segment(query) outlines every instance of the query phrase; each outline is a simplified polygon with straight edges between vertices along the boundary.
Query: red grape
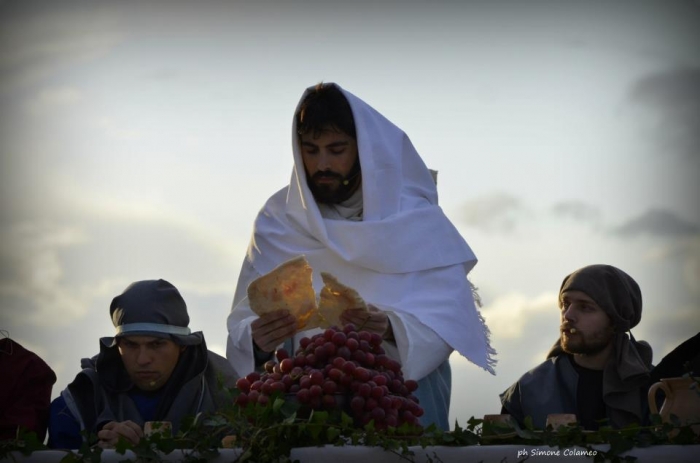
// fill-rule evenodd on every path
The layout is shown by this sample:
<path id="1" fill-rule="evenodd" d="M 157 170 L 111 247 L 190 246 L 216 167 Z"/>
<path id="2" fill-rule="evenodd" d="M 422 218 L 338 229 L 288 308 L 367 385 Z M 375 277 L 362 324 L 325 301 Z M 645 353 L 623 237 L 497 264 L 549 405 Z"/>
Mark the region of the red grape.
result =
<path id="1" fill-rule="evenodd" d="M 284 349 L 282 348 L 277 350 L 275 355 L 276 355 L 277 360 L 281 362 L 281 361 L 290 357 L 288 352 Z"/>
<path id="2" fill-rule="evenodd" d="M 336 368 L 331 368 L 326 376 L 333 381 L 339 383 L 343 375 L 343 373 L 340 369 Z M 246 392 L 248 391 L 243 391 Z"/>
<path id="3" fill-rule="evenodd" d="M 336 399 L 334 395 L 330 394 L 326 394 L 322 396 L 322 404 L 323 408 L 330 409 L 334 409 L 337 405 Z"/>
<path id="4" fill-rule="evenodd" d="M 370 378 L 370 374 L 368 370 L 362 367 L 356 367 L 353 373 L 354 376 L 357 380 L 367 382 Z"/>
<path id="5" fill-rule="evenodd" d="M 346 340 L 346 347 L 352 352 L 356 351 L 359 347 L 359 343 L 356 339 L 350 338 Z"/>
<path id="6" fill-rule="evenodd" d="M 245 407 L 249 400 L 247 394 L 243 393 L 239 395 L 238 395 L 235 400 L 235 404 L 241 407 Z"/>
<path id="7" fill-rule="evenodd" d="M 276 365 L 276 362 L 272 360 L 268 360 L 270 361 L 265 362 L 264 366 L 264 370 L 268 373 L 272 373 L 275 365 Z"/>
<path id="8" fill-rule="evenodd" d="M 254 382 L 260 379 L 261 374 L 255 371 L 250 373 L 245 377 L 251 384 Z"/>
<path id="9" fill-rule="evenodd" d="M 244 406 L 248 403 L 267 405 L 275 394 L 286 393 L 292 396 L 308 410 L 333 410 L 344 406 L 359 426 L 374 420 L 376 429 L 399 427 L 403 424 L 417 425 L 419 417 L 425 414 L 414 393 L 418 387 L 416 380 L 404 380 L 399 362 L 385 354 L 381 346 L 382 340 L 378 334 L 367 331 L 358 331 L 354 325 L 349 324 L 340 329 L 332 327 L 310 337 L 302 337 L 293 358 L 285 349 L 278 349 L 275 353 L 276 362 L 271 360 L 263 365 L 264 373 L 253 372 L 237 380 L 236 386 L 240 392 L 234 402 L 239 406 Z"/>
<path id="10" fill-rule="evenodd" d="M 404 383 L 406 387 L 409 392 L 413 392 L 418 389 L 418 385 L 417 381 L 409 379 L 409 380 L 404 381 Z"/>
<path id="11" fill-rule="evenodd" d="M 310 375 L 311 383 L 313 385 L 321 385 L 323 382 L 324 378 L 323 373 L 320 372 L 322 371 L 317 370 L 313 370 Z"/>
<path id="12" fill-rule="evenodd" d="M 244 376 L 243 378 L 239 378 L 236 382 L 236 388 L 238 388 L 241 392 L 246 393 L 250 391 L 251 382 L 246 378 Z"/>
<path id="13" fill-rule="evenodd" d="M 334 333 L 331 339 L 331 340 L 336 346 L 340 347 L 344 345 L 347 339 L 347 338 L 346 334 L 340 331 Z"/>
<path id="14" fill-rule="evenodd" d="M 315 397 L 319 397 L 323 394 L 323 390 L 320 385 L 312 385 L 309 389 L 310 395 L 312 398 Z"/>
<path id="15" fill-rule="evenodd" d="M 357 330 L 356 326 L 354 324 L 350 323 L 348 324 L 347 324 L 343 327 L 343 331 L 346 335 L 347 334 L 351 332 L 356 332 Z"/>
<path id="16" fill-rule="evenodd" d="M 280 371 L 283 373 L 290 373 L 294 367 L 294 360 L 290 358 L 286 358 L 282 360 L 281 360 L 279 364 Z"/>
<path id="17" fill-rule="evenodd" d="M 305 404 L 309 402 L 310 398 L 310 393 L 309 389 L 303 388 L 296 393 L 296 397 L 299 402 L 303 404 Z"/>

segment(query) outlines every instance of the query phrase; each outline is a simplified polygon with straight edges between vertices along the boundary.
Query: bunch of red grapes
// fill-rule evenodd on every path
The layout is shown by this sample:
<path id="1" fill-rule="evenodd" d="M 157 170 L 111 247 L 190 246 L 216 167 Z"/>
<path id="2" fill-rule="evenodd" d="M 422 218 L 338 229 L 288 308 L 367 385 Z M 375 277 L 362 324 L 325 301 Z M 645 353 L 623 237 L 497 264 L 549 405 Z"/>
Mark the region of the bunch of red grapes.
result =
<path id="1" fill-rule="evenodd" d="M 353 417 L 356 424 L 364 425 L 373 420 L 376 428 L 397 427 L 404 423 L 419 426 L 418 419 L 424 412 L 413 393 L 418 387 L 416 380 L 404 380 L 399 362 L 387 356 L 381 346 L 382 339 L 379 334 L 358 330 L 350 323 L 342 329 L 332 327 L 310 338 L 305 337 L 300 340 L 300 345 L 293 358 L 283 348 L 276 352 L 277 362 L 270 360 L 264 365 L 265 373 L 253 372 L 238 380 L 236 385 L 240 392 L 235 402 L 241 407 L 251 402 L 265 405 L 276 392 L 296 399 L 304 409 L 327 410 L 341 409 Z"/>

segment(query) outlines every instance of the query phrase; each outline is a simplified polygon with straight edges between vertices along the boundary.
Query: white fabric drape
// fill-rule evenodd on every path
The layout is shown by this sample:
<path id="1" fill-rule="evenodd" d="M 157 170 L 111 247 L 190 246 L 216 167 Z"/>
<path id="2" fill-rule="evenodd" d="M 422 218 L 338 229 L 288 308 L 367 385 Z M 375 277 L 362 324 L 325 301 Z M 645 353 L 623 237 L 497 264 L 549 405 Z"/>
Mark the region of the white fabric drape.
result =
<path id="1" fill-rule="evenodd" d="M 476 263 L 476 258 L 468 245 L 438 205 L 436 185 L 430 173 L 405 133 L 360 99 L 343 90 L 354 114 L 362 173 L 363 221 L 333 220 L 323 217 L 308 187 L 294 124 L 292 130 L 292 142 L 295 164 L 289 186 L 279 191 L 268 200 L 256 219 L 252 238 L 242 270 L 228 323 L 229 336 L 227 356 L 239 374 L 250 372 L 253 366 L 250 326 L 255 317 L 250 310 L 245 295 L 247 286 L 256 276 L 267 273 L 280 263 L 303 253 L 314 270 L 314 287 L 318 293 L 322 287 L 320 271 L 330 272 L 344 284 L 357 289 L 366 301 L 387 312 L 394 327 L 398 352 L 406 376 L 419 380 L 445 360 L 453 348 L 477 365 L 493 373 L 493 350 L 489 345 L 487 329 L 476 307 L 466 275 Z"/>

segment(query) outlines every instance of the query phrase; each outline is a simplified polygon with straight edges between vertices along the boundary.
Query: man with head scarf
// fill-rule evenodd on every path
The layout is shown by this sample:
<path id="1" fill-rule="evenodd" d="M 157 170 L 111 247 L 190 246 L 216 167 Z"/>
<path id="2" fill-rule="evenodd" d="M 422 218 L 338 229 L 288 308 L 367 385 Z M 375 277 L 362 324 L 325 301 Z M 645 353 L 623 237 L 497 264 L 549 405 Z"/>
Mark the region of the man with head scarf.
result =
<path id="1" fill-rule="evenodd" d="M 438 205 L 435 180 L 404 132 L 363 101 L 335 84 L 328 83 L 307 89 L 295 112 L 292 131 L 294 166 L 290 183 L 271 197 L 256 218 L 253 235 L 239 278 L 228 325 L 227 357 L 239 375 L 245 375 L 272 357 L 275 350 L 283 344 L 290 352 L 297 347 L 299 338 L 312 335 L 309 331 L 297 332 L 294 317 L 285 311 L 259 317 L 251 311 L 246 292 L 249 282 L 293 258 L 304 254 L 313 270 L 313 285 L 317 294 L 323 286 L 319 272 L 329 272 L 344 284 L 355 289 L 370 305 L 369 311 L 347 309 L 340 318 L 343 323 L 353 323 L 383 336 L 385 351 L 402 364 L 404 378 L 418 380 L 417 396 L 425 412 L 421 424 L 434 423 L 449 430 L 448 416 L 451 387 L 451 373 L 448 358 L 454 349 L 477 365 L 492 373 L 495 352 L 489 344 L 487 327 L 478 311 L 467 275 L 477 261 L 471 249 Z"/>
<path id="2" fill-rule="evenodd" d="M 580 269 L 567 276 L 562 283 L 559 294 L 560 322 L 560 337 L 548 354 L 546 361 L 523 376 L 500 396 L 504 412 L 509 414 L 522 424 L 526 416 L 531 417 L 536 428 L 545 428 L 547 414 L 574 414 L 585 429 L 594 430 L 605 420 L 614 427 L 623 427 L 632 423 L 643 424 L 649 415 L 646 394 L 653 352 L 647 342 L 635 340 L 630 331 L 641 321 L 642 297 L 639 286 L 626 272 L 609 265 L 592 265 Z"/>
<path id="3" fill-rule="evenodd" d="M 189 327 L 189 317 L 186 304 L 179 292 L 171 283 L 161 279 L 138 281 L 128 286 L 123 293 L 114 298 L 110 306 L 110 315 L 116 330 L 116 336 L 100 338 L 100 353 L 92 358 L 81 360 L 82 371 L 52 404 L 49 428 L 49 446 L 53 448 L 79 448 L 84 440 L 80 431 L 86 431 L 97 439 L 97 444 L 104 448 L 113 448 L 120 438 L 137 445 L 143 434 L 144 423 L 148 421 L 166 421 L 171 423 L 173 433 L 177 432 L 184 417 L 215 411 L 224 404 L 224 396 L 221 386 L 232 388 L 235 383 L 235 374 L 226 359 L 208 350 L 202 332 L 192 332 Z"/>

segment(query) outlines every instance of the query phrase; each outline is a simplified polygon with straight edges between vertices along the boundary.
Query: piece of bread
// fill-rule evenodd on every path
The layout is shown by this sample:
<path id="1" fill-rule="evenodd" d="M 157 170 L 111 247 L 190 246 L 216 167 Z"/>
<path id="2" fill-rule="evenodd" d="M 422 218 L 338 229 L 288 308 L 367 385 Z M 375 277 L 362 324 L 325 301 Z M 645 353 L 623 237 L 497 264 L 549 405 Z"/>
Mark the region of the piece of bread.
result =
<path id="1" fill-rule="evenodd" d="M 343 311 L 347 309 L 355 309 L 360 308 L 366 311 L 368 310 L 366 303 L 356 290 L 340 283 L 335 276 L 326 272 L 320 272 L 325 285 L 320 292 L 320 298 L 318 310 L 322 319 L 321 326 L 325 328 L 332 326 L 343 326 L 340 317 Z"/>
<path id="2" fill-rule="evenodd" d="M 268 273 L 256 279 L 248 285 L 247 292 L 250 306 L 253 312 L 260 316 L 272 312 L 283 309 L 288 310 L 297 320 L 297 330 L 302 329 L 306 327 L 310 318 L 317 312 L 316 296 L 312 284 L 312 269 L 303 255 L 284 262 Z"/>

